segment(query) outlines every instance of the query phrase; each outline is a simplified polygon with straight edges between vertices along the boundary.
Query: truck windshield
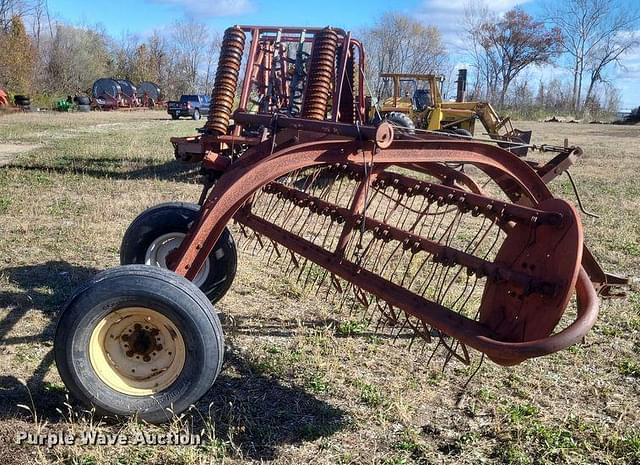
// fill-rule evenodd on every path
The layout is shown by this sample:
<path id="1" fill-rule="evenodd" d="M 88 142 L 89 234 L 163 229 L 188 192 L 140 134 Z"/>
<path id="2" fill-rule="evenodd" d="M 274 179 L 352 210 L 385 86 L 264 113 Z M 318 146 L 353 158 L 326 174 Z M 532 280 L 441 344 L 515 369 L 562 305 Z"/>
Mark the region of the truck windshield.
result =
<path id="1" fill-rule="evenodd" d="M 190 101 L 198 101 L 198 96 L 196 95 L 183 95 L 182 97 L 181 95 L 180 102 L 182 103 L 186 103 Z"/>

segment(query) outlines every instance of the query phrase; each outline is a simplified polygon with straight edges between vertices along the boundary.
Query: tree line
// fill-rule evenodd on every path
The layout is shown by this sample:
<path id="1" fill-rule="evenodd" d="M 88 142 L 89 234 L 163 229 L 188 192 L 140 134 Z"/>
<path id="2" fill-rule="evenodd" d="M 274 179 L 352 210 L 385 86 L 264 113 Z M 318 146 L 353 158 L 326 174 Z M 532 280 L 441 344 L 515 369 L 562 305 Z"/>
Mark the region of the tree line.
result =
<path id="1" fill-rule="evenodd" d="M 384 13 L 374 24 L 359 31 L 368 53 L 366 76 L 372 94 L 379 95 L 384 84 L 378 77 L 380 72 L 437 73 L 446 75 L 444 94 L 452 89 L 455 73 L 452 54 L 466 62 L 470 77 L 468 98 L 489 101 L 501 109 L 515 110 L 525 115 L 540 111 L 562 112 L 577 115 L 615 112 L 620 104 L 620 93 L 608 76 L 614 65 L 621 66 L 623 57 L 640 44 L 637 32 L 640 16 L 636 8 L 619 0 L 569 0 L 545 4 L 543 12 L 537 18 L 516 7 L 498 16 L 479 0 L 469 4 L 460 19 L 460 35 L 465 45 L 458 49 L 447 47 L 437 25 L 426 25 L 414 17 L 396 12 Z M 128 35 L 119 39 L 112 38 L 102 27 L 80 27 L 53 20 L 48 13 L 45 0 L 0 0 L 0 85 L 14 93 L 56 96 L 88 91 L 94 79 L 111 76 L 129 79 L 135 82 L 149 80 L 157 83 L 167 97 L 176 97 L 183 93 L 211 92 L 220 42 L 220 34 L 194 19 L 175 21 L 167 30 L 153 32 L 147 37 Z M 537 77 L 544 66 L 552 66 L 561 71 L 556 77 L 544 80 Z"/>
<path id="2" fill-rule="evenodd" d="M 34 0 L 35 4 L 21 0 L 0 0 L 0 85 L 14 94 L 29 94 L 54 98 L 70 94 L 90 92 L 93 81 L 103 77 L 114 77 L 128 79 L 134 82 L 151 81 L 159 85 L 166 96 L 171 97 L 196 91 L 209 92 L 212 88 L 220 40 L 218 32 L 210 30 L 205 24 L 192 19 L 173 22 L 167 30 L 153 32 L 145 38 L 130 34 L 119 39 L 111 37 L 101 26 L 85 27 L 74 26 L 49 18 L 44 0 Z"/>

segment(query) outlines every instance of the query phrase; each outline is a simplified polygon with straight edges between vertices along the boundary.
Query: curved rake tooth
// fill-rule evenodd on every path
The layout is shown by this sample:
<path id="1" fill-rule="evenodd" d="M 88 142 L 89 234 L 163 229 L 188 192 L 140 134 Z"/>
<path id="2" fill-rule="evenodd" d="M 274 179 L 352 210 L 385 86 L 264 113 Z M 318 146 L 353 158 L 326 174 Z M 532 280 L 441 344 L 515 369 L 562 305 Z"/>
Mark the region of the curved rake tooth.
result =
<path id="1" fill-rule="evenodd" d="M 249 234 L 247 231 L 248 227 L 247 229 L 243 224 L 236 221 L 235 224 L 239 226 L 240 232 L 244 237 L 244 238 L 248 239 L 249 238 Z"/>
<path id="2" fill-rule="evenodd" d="M 248 250 L 250 246 L 254 245 L 257 235 L 256 231 L 250 230 L 249 229 L 249 233 L 247 236 L 246 240 L 244 240 L 241 249 L 244 253 L 245 252 L 249 253 Z"/>
<path id="3" fill-rule="evenodd" d="M 366 310 L 369 307 L 370 303 L 365 292 L 362 290 L 358 288 L 354 288 L 354 293 L 356 298 L 363 306 Z"/>
<path id="4" fill-rule="evenodd" d="M 289 249 L 288 249 L 290 257 L 289 265 L 290 265 L 293 264 L 295 268 L 299 268 L 299 266 L 300 266 L 297 258 L 296 257 L 294 252 Z M 289 266 L 287 268 L 287 273 L 289 270 Z"/>
<path id="5" fill-rule="evenodd" d="M 279 250 L 278 245 L 274 240 L 270 239 L 271 245 L 271 252 L 267 260 L 267 265 L 271 264 L 271 260 L 275 252 L 276 256 L 275 261 L 278 261 L 281 257 L 282 256 Z"/>
<path id="6" fill-rule="evenodd" d="M 447 354 L 445 358 L 443 366 L 443 371 L 452 358 L 454 358 L 466 365 L 470 365 L 470 359 L 468 350 L 465 344 L 455 341 L 454 346 L 450 345 L 445 342 L 445 338 L 441 336 L 442 346 L 447 350 Z M 458 354 L 457 348 L 460 347 L 462 351 L 462 355 Z"/>
<path id="7" fill-rule="evenodd" d="M 341 285 L 337 276 L 333 274 L 331 274 L 331 282 L 332 286 L 334 286 L 337 291 L 342 294 L 343 292 L 343 290 Z"/>
<path id="8" fill-rule="evenodd" d="M 404 320 L 400 326 L 395 330 L 395 334 L 393 337 L 393 342 L 394 344 L 402 333 L 405 327 L 407 326 L 408 322 L 408 316 L 405 314 L 403 314 Z M 412 334 L 411 341 L 413 341 L 414 337 Z"/>
<path id="9" fill-rule="evenodd" d="M 256 242 L 255 240 L 254 247 L 252 253 L 252 255 L 256 255 L 256 250 L 258 247 L 259 245 L 259 250 L 265 249 L 264 248 L 265 246 L 263 242 L 262 243 L 261 235 L 257 233 L 255 235 Z"/>
<path id="10" fill-rule="evenodd" d="M 299 271 L 296 277 L 296 282 L 299 283 L 302 275 L 305 271 L 311 268 L 312 263 L 305 256 L 304 261 L 300 267 L 299 266 Z"/>
<path id="11" fill-rule="evenodd" d="M 317 277 L 313 284 L 316 289 L 315 295 L 317 296 L 320 291 L 324 286 L 324 282 L 326 278 L 329 274 L 328 270 L 321 268 L 324 270 L 318 284 L 317 281 Z M 327 286 L 327 296 L 331 288 L 331 286 Z M 326 301 L 326 297 L 325 295 L 325 299 Z"/>

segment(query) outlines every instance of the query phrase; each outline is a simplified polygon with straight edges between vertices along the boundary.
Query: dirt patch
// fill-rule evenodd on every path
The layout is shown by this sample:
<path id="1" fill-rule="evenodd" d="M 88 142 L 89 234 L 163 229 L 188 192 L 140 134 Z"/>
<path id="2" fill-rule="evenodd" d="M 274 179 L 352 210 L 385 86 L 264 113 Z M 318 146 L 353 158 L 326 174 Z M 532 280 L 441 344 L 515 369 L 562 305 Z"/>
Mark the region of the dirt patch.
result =
<path id="1" fill-rule="evenodd" d="M 34 149 L 39 147 L 39 145 L 31 144 L 11 144 L 5 143 L 0 145 L 0 166 L 3 166 L 11 162 L 18 154 L 30 151 Z"/>

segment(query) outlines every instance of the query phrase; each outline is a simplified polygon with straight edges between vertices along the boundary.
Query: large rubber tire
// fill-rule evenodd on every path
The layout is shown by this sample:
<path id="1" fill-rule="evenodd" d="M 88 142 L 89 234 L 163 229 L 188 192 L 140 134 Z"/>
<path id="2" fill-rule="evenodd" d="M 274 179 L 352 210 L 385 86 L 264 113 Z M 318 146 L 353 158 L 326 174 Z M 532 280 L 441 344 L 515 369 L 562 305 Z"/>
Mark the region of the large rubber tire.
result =
<path id="1" fill-rule="evenodd" d="M 192 115 L 193 120 L 200 120 L 201 116 L 200 111 L 197 109 L 195 109 L 194 112 L 193 117 Z"/>
<path id="2" fill-rule="evenodd" d="M 90 112 L 91 110 L 91 106 L 88 104 L 78 104 L 77 107 L 77 111 L 80 112 Z"/>
<path id="3" fill-rule="evenodd" d="M 396 128 L 400 128 L 399 131 L 404 133 L 411 134 L 415 133 L 415 125 L 413 121 L 405 114 L 400 112 L 391 112 L 384 118 L 389 122 L 393 124 Z"/>
<path id="4" fill-rule="evenodd" d="M 153 423 L 160 423 L 172 419 L 169 410 L 177 415 L 197 401 L 210 389 L 221 369 L 224 352 L 224 341 L 220 322 L 213 307 L 204 294 L 189 281 L 170 271 L 148 266 L 132 265 L 110 269 L 100 273 L 76 291 L 62 311 L 56 330 L 54 346 L 55 359 L 60 376 L 73 397 L 104 415 L 137 415 L 140 419 Z M 150 366 L 159 362 L 156 358 L 145 361 L 139 360 L 137 345 L 133 356 L 119 348 L 128 341 L 132 346 L 137 340 L 126 326 L 139 317 L 130 317 L 133 311 L 146 311 L 165 324 L 164 328 L 149 316 L 149 328 L 143 319 L 144 330 L 137 324 L 135 332 L 148 333 L 152 344 L 155 336 L 167 347 L 155 346 L 162 357 L 170 347 L 177 347 L 164 360 L 169 368 L 158 371 Z M 128 372 L 132 366 L 139 368 L 138 372 L 151 369 L 153 375 L 133 380 Z M 152 388 L 141 390 L 134 383 L 143 383 L 146 387 L 162 382 L 162 389 Z M 104 373 L 118 373 L 115 377 Z M 125 340 L 125 333 L 132 337 Z M 156 332 L 160 326 L 162 333 Z"/>
<path id="5" fill-rule="evenodd" d="M 186 234 L 190 227 L 198 218 L 200 207 L 195 204 L 176 202 L 170 202 L 151 207 L 140 214 L 131 224 L 124 235 L 120 250 L 120 261 L 122 265 L 133 264 L 154 264 L 161 267 L 153 257 L 153 248 L 158 249 L 158 240 L 174 233 Z M 199 278 L 199 286 L 213 304 L 224 296 L 230 287 L 235 277 L 237 266 L 237 252 L 235 243 L 229 231 L 226 227 L 208 258 L 208 264 L 203 269 L 203 273 L 208 268 L 206 279 Z"/>
<path id="6" fill-rule="evenodd" d="M 179 118 L 179 116 L 177 114 L 173 113 L 172 112 L 171 116 L 173 120 L 178 120 Z"/>

